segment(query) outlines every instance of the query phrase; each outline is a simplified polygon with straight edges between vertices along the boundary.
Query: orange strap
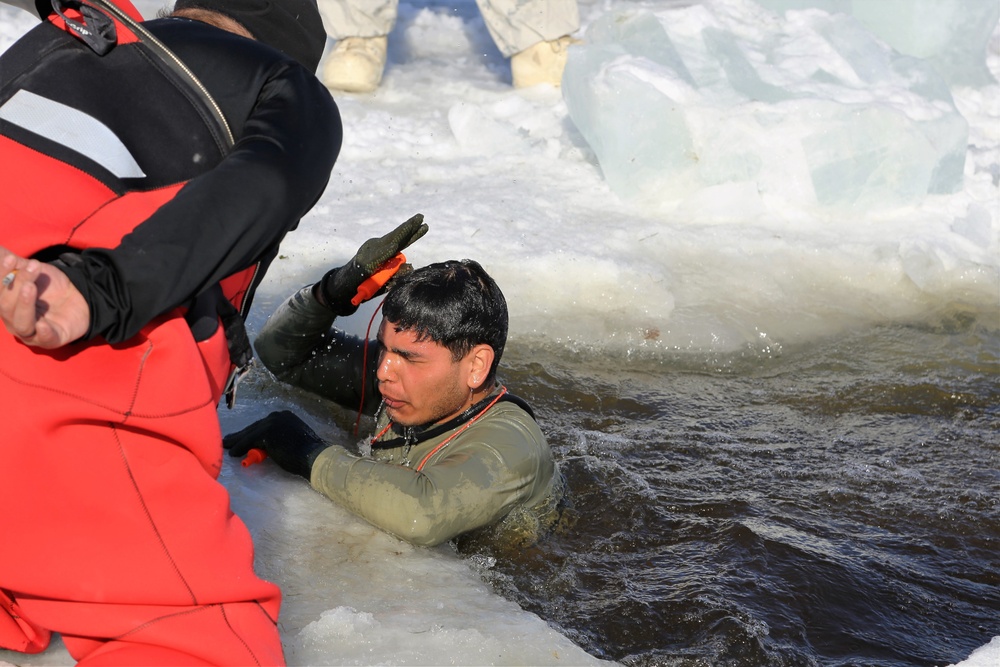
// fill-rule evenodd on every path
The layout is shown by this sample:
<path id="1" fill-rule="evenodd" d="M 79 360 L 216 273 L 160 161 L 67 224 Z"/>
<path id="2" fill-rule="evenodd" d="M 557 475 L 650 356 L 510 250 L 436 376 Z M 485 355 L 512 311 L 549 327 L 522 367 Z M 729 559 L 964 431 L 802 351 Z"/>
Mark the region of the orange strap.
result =
<path id="1" fill-rule="evenodd" d="M 460 429 L 440 443 L 425 456 L 415 468 L 416 471 L 420 472 L 429 459 L 476 422 L 482 416 L 507 393 L 507 388 L 503 385 L 498 395 L 482 410 L 474 417 L 470 420 Z"/>
<path id="2" fill-rule="evenodd" d="M 403 253 L 399 253 L 386 262 L 371 276 L 367 279 L 359 286 L 356 294 L 351 300 L 352 305 L 357 306 L 368 300 L 378 292 L 392 277 L 400 268 L 405 263 L 406 259 Z"/>

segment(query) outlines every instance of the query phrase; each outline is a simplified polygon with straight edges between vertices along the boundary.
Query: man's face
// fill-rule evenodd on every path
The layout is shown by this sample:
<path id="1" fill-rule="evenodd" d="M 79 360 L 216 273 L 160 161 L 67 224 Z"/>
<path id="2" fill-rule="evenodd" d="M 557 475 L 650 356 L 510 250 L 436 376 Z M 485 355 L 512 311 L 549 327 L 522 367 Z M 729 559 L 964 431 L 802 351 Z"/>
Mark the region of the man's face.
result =
<path id="1" fill-rule="evenodd" d="M 471 354 L 458 361 L 454 360 L 451 352 L 441 344 L 428 340 L 419 342 L 412 331 L 397 331 L 393 324 L 383 319 L 378 334 L 380 356 L 377 376 L 379 390 L 384 400 L 388 416 L 399 425 L 412 426 L 442 422 L 460 413 L 471 405 L 471 393 L 469 381 L 471 366 Z"/>

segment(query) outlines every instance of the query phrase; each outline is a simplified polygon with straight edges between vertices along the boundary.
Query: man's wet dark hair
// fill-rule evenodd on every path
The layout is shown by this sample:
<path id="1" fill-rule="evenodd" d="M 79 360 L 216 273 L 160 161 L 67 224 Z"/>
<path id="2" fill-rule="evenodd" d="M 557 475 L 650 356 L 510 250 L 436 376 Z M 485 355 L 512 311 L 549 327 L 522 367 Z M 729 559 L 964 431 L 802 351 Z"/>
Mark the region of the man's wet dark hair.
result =
<path id="1" fill-rule="evenodd" d="M 402 277 L 390 289 L 382 305 L 382 313 L 385 319 L 401 330 L 413 332 L 419 341 L 430 340 L 446 347 L 458 361 L 477 345 L 486 344 L 493 348 L 495 355 L 487 380 L 492 381 L 504 349 L 508 331 L 508 311 L 504 295 L 496 283 L 476 261 L 466 259 L 431 264 Z"/>

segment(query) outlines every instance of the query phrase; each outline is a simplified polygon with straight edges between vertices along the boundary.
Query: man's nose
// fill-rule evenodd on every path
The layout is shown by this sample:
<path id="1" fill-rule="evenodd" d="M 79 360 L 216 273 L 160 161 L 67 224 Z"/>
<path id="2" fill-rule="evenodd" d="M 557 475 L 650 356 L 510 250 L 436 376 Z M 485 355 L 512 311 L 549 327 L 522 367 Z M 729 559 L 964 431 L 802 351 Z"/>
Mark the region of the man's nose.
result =
<path id="1" fill-rule="evenodd" d="M 380 382 L 385 382 L 390 381 L 395 377 L 394 364 L 391 355 L 383 353 L 379 361 L 376 374 L 376 379 Z"/>

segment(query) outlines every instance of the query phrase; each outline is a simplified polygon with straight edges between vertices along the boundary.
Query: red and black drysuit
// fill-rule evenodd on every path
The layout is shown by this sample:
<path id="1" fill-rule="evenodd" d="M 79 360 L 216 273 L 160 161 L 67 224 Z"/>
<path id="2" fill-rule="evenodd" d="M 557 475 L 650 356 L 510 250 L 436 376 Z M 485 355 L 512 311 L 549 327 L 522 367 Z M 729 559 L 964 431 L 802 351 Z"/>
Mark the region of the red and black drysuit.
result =
<path id="1" fill-rule="evenodd" d="M 219 105 L 235 139 L 231 149 L 188 84 L 138 40 L 125 23 L 115 22 L 114 46 L 103 56 L 65 29 L 63 18 L 52 16 L 0 55 L 0 246 L 45 261 L 58 261 L 90 305 L 91 329 L 84 339 L 54 351 L 28 347 L 3 331 L 0 340 L 0 647 L 35 653 L 47 647 L 50 632 L 59 632 L 72 656 L 83 664 L 272 664 L 284 661 L 276 626 L 280 597 L 277 587 L 254 576 L 251 538 L 244 524 L 231 513 L 227 491 L 216 481 L 223 453 L 216 409 L 233 363 L 220 316 L 248 308 L 253 288 L 281 241 L 323 193 L 341 144 L 341 121 L 328 91 L 296 61 L 265 45 L 195 21 L 175 18 L 148 21 L 143 25 L 189 67 Z M 68 0 L 61 9 L 71 19 L 80 16 Z M 136 18 L 140 15 L 126 2 L 115 2 Z"/>

